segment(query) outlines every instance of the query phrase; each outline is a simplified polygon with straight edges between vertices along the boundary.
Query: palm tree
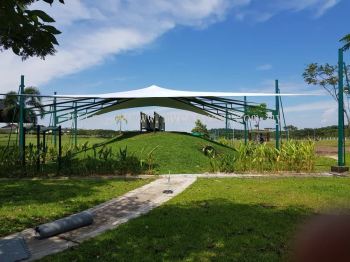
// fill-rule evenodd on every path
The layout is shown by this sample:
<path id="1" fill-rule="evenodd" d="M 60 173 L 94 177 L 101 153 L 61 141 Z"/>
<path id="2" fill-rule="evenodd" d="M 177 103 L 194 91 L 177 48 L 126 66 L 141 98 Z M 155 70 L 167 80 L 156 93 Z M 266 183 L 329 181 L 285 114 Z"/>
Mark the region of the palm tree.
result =
<path id="1" fill-rule="evenodd" d="M 24 101 L 25 105 L 31 107 L 26 109 L 24 117 L 25 121 L 30 123 L 37 124 L 38 120 L 38 114 L 42 120 L 44 116 L 45 111 L 41 102 L 40 91 L 35 87 L 28 87 L 24 89 L 24 94 L 29 96 L 24 96 Z M 6 94 L 3 102 L 4 106 L 3 110 L 0 112 L 2 117 L 6 122 L 11 123 L 19 121 L 19 104 L 20 98 L 15 91 L 11 91 Z"/>
<path id="2" fill-rule="evenodd" d="M 350 34 L 348 34 L 345 36 L 341 39 L 340 38 L 340 42 L 342 42 L 344 44 L 343 49 L 345 51 L 349 49 L 350 49 Z"/>
<path id="3" fill-rule="evenodd" d="M 122 115 L 117 115 L 115 118 L 116 124 L 118 125 L 119 123 L 119 132 L 121 133 L 122 128 L 122 124 L 123 120 L 127 125 L 127 119 Z"/>

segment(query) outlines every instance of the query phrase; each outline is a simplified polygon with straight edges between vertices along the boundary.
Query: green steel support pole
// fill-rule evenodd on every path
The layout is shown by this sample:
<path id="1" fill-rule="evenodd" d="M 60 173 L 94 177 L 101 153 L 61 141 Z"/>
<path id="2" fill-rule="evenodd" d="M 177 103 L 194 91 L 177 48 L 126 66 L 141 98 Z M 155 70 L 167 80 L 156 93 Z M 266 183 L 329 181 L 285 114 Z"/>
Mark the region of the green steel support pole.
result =
<path id="1" fill-rule="evenodd" d="M 338 50 L 338 103 L 338 166 L 344 166 L 345 164 L 344 157 L 345 159 L 344 152 L 344 110 L 343 89 L 343 72 L 344 68 L 343 59 L 343 50 L 342 48 Z"/>
<path id="2" fill-rule="evenodd" d="M 78 118 L 77 111 L 77 102 L 74 102 L 74 146 L 77 147 L 77 116 Z"/>
<path id="3" fill-rule="evenodd" d="M 57 161 L 58 165 L 58 174 L 60 171 L 61 166 L 62 150 L 62 143 L 61 139 L 62 133 L 61 126 L 58 126 L 58 153 L 58 157 Z"/>
<path id="4" fill-rule="evenodd" d="M 279 114 L 279 96 L 276 96 L 276 100 L 275 101 L 276 105 L 275 112 L 275 119 L 276 127 L 275 125 L 276 131 L 275 129 L 276 135 L 276 149 L 280 150 L 280 137 Z M 275 80 L 275 93 L 278 94 L 279 92 L 279 84 L 278 80 Z"/>
<path id="5" fill-rule="evenodd" d="M 244 121 L 243 119 L 244 123 L 244 142 L 246 146 L 247 144 L 248 137 L 247 126 L 246 116 L 247 110 L 247 99 L 245 95 L 244 98 Z"/>
<path id="6" fill-rule="evenodd" d="M 37 159 L 36 158 L 37 171 L 41 170 L 40 169 L 40 125 L 37 125 L 36 135 L 37 137 L 37 157 L 36 155 Z"/>
<path id="7" fill-rule="evenodd" d="M 19 122 L 19 158 L 23 163 L 24 164 L 23 160 L 24 158 L 24 135 L 25 137 L 24 130 L 24 124 L 25 108 L 25 104 L 24 97 L 22 96 L 24 93 L 24 86 L 25 88 L 24 81 L 24 75 L 21 75 L 20 94 L 21 95 L 19 98 Z"/>
<path id="8" fill-rule="evenodd" d="M 25 139 L 25 135 L 23 137 L 23 144 L 22 151 L 23 153 L 21 161 L 22 161 L 22 165 L 25 166 L 26 162 L 25 153 L 25 145 L 26 141 Z M 26 128 L 24 126 L 23 131 L 24 135 L 26 132 Z"/>
<path id="9" fill-rule="evenodd" d="M 43 148 L 43 152 L 45 153 L 47 152 L 46 145 L 46 131 L 43 131 L 43 142 L 42 144 Z M 44 165 L 46 160 L 45 155 L 47 154 L 43 154 L 43 163 Z"/>
<path id="10" fill-rule="evenodd" d="M 56 127 L 57 129 L 57 110 L 56 101 L 56 97 L 54 97 L 53 106 L 53 126 L 54 128 L 53 131 L 54 145 L 56 148 L 57 144 L 57 132 Z M 54 92 L 54 96 L 55 95 L 58 93 Z"/>
<path id="11" fill-rule="evenodd" d="M 226 104 L 225 119 L 225 138 L 228 138 L 228 115 L 227 102 Z"/>

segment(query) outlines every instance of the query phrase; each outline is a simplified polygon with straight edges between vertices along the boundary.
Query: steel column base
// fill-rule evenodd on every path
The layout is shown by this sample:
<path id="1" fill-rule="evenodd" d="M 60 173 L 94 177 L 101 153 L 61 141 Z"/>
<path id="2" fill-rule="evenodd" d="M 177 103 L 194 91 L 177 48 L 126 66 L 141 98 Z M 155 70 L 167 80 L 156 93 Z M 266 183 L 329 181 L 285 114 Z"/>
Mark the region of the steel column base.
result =
<path id="1" fill-rule="evenodd" d="M 331 166 L 331 171 L 332 173 L 336 173 L 340 174 L 341 173 L 345 173 L 349 171 L 349 167 L 345 166 Z"/>

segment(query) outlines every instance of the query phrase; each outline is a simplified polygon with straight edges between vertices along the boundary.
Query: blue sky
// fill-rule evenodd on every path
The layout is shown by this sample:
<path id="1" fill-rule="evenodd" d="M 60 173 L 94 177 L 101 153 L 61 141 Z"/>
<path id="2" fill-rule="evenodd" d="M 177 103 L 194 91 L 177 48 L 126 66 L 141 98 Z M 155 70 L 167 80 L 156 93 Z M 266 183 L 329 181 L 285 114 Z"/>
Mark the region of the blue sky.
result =
<path id="1" fill-rule="evenodd" d="M 23 62 L 9 52 L 0 53 L 0 72 L 4 73 L 0 86 L 1 92 L 17 89 L 20 74 L 26 74 L 27 85 L 37 85 L 43 94 L 51 94 L 54 90 L 61 94 L 102 93 L 142 88 L 152 84 L 168 88 L 187 90 L 236 91 L 248 92 L 255 91 L 274 92 L 274 79 L 279 78 L 282 92 L 291 93 L 322 91 L 304 84 L 301 74 L 308 63 L 314 62 L 325 63 L 336 63 L 339 39 L 350 31 L 349 1 L 341 0 L 186 0 L 179 1 L 151 0 L 117 0 L 91 1 L 67 0 L 64 6 L 56 4 L 51 7 L 39 4 L 57 20 L 57 25 L 63 33 L 59 39 L 61 44 L 56 55 L 43 61 L 33 58 Z M 288 123 L 303 127 L 314 127 L 337 123 L 336 105 L 328 96 L 292 98 L 283 99 Z M 114 115 L 122 113 L 128 118 L 128 129 L 138 128 L 138 109 L 114 113 L 81 122 L 83 128 L 115 128 Z M 168 109 L 158 109 L 167 119 L 169 129 L 189 131 L 198 116 L 191 113 Z M 203 117 L 199 117 L 210 127 L 223 127 L 225 123 Z M 266 102 L 273 107 L 273 99 L 261 99 L 257 98 L 253 101 Z M 263 126 L 270 127 L 274 123 L 266 122 Z M 143 109 L 143 111 L 150 112 L 155 108 Z"/>

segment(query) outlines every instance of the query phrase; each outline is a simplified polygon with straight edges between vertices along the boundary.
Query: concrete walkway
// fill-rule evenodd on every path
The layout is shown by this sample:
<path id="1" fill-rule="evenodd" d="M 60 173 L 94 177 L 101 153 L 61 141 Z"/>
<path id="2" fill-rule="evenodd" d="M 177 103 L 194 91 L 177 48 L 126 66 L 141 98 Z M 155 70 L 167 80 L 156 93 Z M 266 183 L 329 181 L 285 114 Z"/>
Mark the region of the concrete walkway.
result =
<path id="1" fill-rule="evenodd" d="M 194 174 L 172 174 L 171 177 L 198 178 L 248 178 L 246 179 L 253 178 L 279 178 L 294 177 L 298 178 L 305 177 L 331 177 L 335 175 L 329 172 L 311 173 L 299 173 L 289 172 L 285 172 L 283 173 L 275 173 L 277 174 L 269 173 L 262 174 L 260 173 L 248 173 L 244 174 L 234 173 L 216 173 Z M 164 177 L 162 178 L 168 177 L 168 175 L 160 175 L 160 177 Z"/>
<path id="2" fill-rule="evenodd" d="M 35 260 L 51 254 L 59 252 L 76 245 L 87 239 L 97 236 L 107 230 L 115 228 L 119 225 L 148 212 L 154 208 L 159 206 L 183 191 L 196 180 L 196 176 L 171 176 L 169 177 L 162 177 L 146 185 L 129 192 L 122 196 L 99 205 L 87 210 L 93 214 L 94 222 L 92 225 L 68 232 L 51 238 L 40 240 L 36 238 L 34 229 L 27 229 L 19 233 L 11 235 L 5 238 L 12 238 L 18 236 L 23 236 L 31 253 L 31 257 L 29 261 Z M 171 194 L 166 194 L 162 191 L 171 189 L 174 192 Z"/>

